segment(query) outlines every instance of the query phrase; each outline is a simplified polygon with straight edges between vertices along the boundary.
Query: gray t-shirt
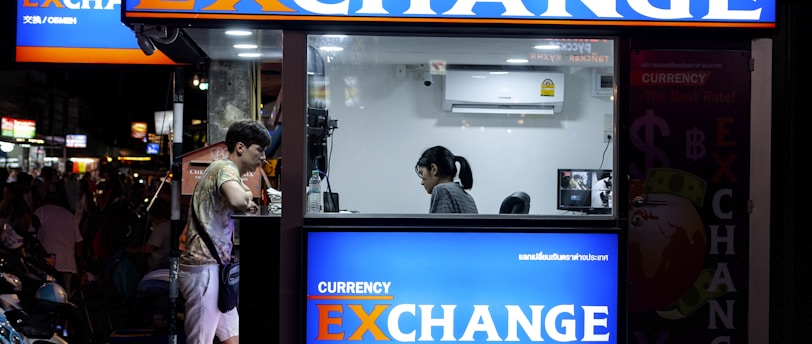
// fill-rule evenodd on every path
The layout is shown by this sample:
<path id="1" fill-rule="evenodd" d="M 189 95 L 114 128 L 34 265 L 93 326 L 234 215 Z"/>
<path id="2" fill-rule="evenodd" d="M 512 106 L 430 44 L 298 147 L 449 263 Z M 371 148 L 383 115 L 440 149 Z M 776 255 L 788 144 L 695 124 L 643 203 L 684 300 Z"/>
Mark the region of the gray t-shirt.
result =
<path id="1" fill-rule="evenodd" d="M 234 212 L 227 200 L 220 190 L 221 184 L 232 180 L 243 183 L 236 164 L 227 158 L 214 161 L 207 167 L 198 181 L 193 195 L 187 223 L 185 247 L 180 257 L 180 264 L 191 265 L 217 264 L 199 233 L 205 230 L 211 238 L 223 263 L 230 262 L 233 243 L 232 238 L 234 231 L 234 221 L 231 217 Z M 193 219 L 194 215 L 198 215 L 199 223 Z M 200 224 L 204 228 L 198 228 Z"/>
<path id="2" fill-rule="evenodd" d="M 468 213 L 477 214 L 478 212 L 475 202 L 472 196 L 466 192 L 460 184 L 456 182 L 449 182 L 436 185 L 432 190 L 431 197 L 430 213 Z"/>

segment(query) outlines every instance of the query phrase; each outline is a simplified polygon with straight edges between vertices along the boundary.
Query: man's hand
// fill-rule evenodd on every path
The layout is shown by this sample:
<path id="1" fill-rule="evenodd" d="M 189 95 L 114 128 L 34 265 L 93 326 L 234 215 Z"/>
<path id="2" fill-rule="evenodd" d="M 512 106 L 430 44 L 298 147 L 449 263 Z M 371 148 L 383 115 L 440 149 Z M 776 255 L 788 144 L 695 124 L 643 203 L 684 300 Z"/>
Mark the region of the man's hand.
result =
<path id="1" fill-rule="evenodd" d="M 252 200 L 251 200 L 247 209 L 246 212 L 247 215 L 259 215 L 260 213 L 260 209 L 258 205 Z"/>

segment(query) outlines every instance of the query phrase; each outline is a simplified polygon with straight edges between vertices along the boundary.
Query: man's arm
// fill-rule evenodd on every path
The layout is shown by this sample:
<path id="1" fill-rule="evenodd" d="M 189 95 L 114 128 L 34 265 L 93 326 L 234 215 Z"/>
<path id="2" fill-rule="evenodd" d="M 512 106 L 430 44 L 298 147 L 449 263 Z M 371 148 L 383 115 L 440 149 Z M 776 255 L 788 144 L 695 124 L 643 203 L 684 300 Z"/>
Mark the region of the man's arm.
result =
<path id="1" fill-rule="evenodd" d="M 242 212 L 246 212 L 251 210 L 251 208 L 257 208 L 257 205 L 253 201 L 253 194 L 250 189 L 249 189 L 240 183 L 234 180 L 229 180 L 221 185 L 221 191 L 225 197 L 230 206 L 237 211 Z"/>

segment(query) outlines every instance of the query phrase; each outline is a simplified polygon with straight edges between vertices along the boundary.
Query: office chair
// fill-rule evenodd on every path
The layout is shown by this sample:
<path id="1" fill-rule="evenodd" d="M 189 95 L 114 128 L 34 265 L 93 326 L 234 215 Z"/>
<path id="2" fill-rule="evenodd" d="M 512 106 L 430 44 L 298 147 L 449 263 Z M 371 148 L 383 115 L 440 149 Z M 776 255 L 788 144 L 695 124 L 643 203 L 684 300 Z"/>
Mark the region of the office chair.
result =
<path id="1" fill-rule="evenodd" d="M 514 192 L 514 193 L 505 198 L 501 204 L 499 212 L 501 214 L 528 214 L 530 206 L 530 197 L 527 193 L 523 192 Z"/>

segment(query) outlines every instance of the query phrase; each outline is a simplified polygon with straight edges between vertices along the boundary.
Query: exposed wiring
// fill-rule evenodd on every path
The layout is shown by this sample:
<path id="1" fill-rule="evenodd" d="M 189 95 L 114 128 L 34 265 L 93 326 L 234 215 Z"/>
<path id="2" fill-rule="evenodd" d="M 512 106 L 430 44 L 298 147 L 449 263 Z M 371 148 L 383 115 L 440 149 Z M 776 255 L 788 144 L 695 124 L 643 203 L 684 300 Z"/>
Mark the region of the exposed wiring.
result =
<path id="1" fill-rule="evenodd" d="M 606 154 L 607 151 L 612 141 L 612 136 L 610 135 L 607 136 L 608 140 L 602 156 L 601 162 L 599 166 L 599 169 L 602 169 L 603 164 L 605 160 Z"/>

